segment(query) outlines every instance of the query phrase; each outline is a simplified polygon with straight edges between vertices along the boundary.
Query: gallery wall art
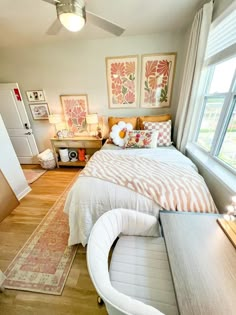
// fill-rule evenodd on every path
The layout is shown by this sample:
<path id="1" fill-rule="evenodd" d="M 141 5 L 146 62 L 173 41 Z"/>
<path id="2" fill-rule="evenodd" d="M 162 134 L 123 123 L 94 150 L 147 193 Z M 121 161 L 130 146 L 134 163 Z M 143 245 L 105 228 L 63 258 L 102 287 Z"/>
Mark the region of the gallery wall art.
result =
<path id="1" fill-rule="evenodd" d="M 48 104 L 46 103 L 42 103 L 40 104 L 29 104 L 33 119 L 36 120 L 48 120 L 49 118 L 49 113 Z"/>
<path id="2" fill-rule="evenodd" d="M 83 95 L 61 95 L 60 97 L 64 113 L 65 121 L 67 125 L 68 130 L 75 133 L 84 129 L 85 129 L 86 123 L 86 115 L 88 112 L 88 98 L 86 94 L 81 94 Z"/>
<path id="3" fill-rule="evenodd" d="M 169 107 L 171 103 L 171 99 L 176 59 L 176 53 L 164 53 L 160 54 L 142 55 L 141 84 L 141 88 L 140 107 L 147 108 L 154 108 Z"/>
<path id="4" fill-rule="evenodd" d="M 138 56 L 124 56 L 122 57 L 110 57 L 106 58 L 107 85 L 108 90 L 109 106 L 111 108 L 133 108 L 137 107 L 138 103 Z"/>
<path id="5" fill-rule="evenodd" d="M 45 101 L 45 97 L 44 92 L 43 90 L 35 90 L 33 91 L 26 91 L 27 98 L 29 102 L 40 102 Z"/>

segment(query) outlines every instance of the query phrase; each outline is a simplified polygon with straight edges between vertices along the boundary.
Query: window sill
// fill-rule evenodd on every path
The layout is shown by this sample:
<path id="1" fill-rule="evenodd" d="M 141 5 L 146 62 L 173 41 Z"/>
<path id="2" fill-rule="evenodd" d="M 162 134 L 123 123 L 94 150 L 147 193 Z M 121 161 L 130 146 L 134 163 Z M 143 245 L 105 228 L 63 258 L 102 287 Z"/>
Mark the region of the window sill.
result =
<path id="1" fill-rule="evenodd" d="M 187 154 L 190 158 L 192 157 L 195 159 L 206 169 L 214 176 L 230 191 L 234 194 L 236 193 L 236 175 L 233 173 L 228 169 L 223 166 L 213 158 L 210 156 L 196 145 L 192 143 L 188 143 L 188 144 L 186 148 Z"/>

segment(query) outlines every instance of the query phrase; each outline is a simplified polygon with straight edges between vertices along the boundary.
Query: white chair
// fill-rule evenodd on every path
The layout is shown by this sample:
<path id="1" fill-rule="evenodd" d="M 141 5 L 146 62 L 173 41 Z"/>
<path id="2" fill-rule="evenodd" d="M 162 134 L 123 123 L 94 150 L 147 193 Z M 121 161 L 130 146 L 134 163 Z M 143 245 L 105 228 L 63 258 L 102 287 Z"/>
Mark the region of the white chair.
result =
<path id="1" fill-rule="evenodd" d="M 178 314 L 178 310 L 171 276 L 164 242 L 163 238 L 159 236 L 159 231 L 157 219 L 152 216 L 132 210 L 124 209 L 116 209 L 107 212 L 100 217 L 94 226 L 91 232 L 88 244 L 87 253 L 87 262 L 90 275 L 97 292 L 105 303 L 109 315 L 160 315 L 164 313 L 170 315 L 174 315 Z M 120 236 L 113 251 L 110 266 L 110 271 L 108 271 L 108 258 L 111 247 L 118 236 Z"/>

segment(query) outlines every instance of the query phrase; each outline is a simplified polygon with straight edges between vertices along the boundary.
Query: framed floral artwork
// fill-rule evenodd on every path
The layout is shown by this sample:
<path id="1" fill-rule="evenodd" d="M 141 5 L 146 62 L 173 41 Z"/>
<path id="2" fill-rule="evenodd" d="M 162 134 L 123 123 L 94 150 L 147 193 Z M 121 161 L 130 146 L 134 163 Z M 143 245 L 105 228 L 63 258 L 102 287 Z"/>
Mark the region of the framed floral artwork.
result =
<path id="1" fill-rule="evenodd" d="M 124 56 L 122 57 L 107 57 L 106 60 L 107 86 L 108 90 L 109 108 L 133 108 L 137 107 L 138 101 L 137 85 L 138 73 L 138 56 Z"/>
<path id="2" fill-rule="evenodd" d="M 41 104 L 29 104 L 33 119 L 36 120 L 48 120 L 49 118 L 49 112 L 48 105 L 47 103 L 43 103 Z"/>
<path id="3" fill-rule="evenodd" d="M 141 90 L 141 95 L 140 106 L 144 108 L 156 108 L 169 107 L 171 103 L 171 99 L 176 60 L 176 53 L 163 53 L 161 54 L 142 55 L 142 59 Z"/>
<path id="4" fill-rule="evenodd" d="M 72 132 L 76 133 L 78 131 L 85 129 L 86 123 L 86 115 L 88 111 L 88 98 L 86 94 L 82 94 L 84 95 L 61 95 L 60 97 L 64 113 L 65 121 L 67 125 L 67 129 Z"/>

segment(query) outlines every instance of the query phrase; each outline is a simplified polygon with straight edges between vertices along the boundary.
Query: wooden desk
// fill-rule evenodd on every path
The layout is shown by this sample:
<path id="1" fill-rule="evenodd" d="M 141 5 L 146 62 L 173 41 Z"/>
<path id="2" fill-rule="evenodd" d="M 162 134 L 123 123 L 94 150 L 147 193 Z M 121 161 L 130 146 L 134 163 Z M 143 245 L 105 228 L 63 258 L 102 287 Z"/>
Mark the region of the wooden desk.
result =
<path id="1" fill-rule="evenodd" d="M 179 309 L 181 315 L 232 315 L 236 314 L 236 250 L 216 221 L 217 215 L 170 213 L 162 212 L 160 216 L 165 240 L 178 303 Z"/>

